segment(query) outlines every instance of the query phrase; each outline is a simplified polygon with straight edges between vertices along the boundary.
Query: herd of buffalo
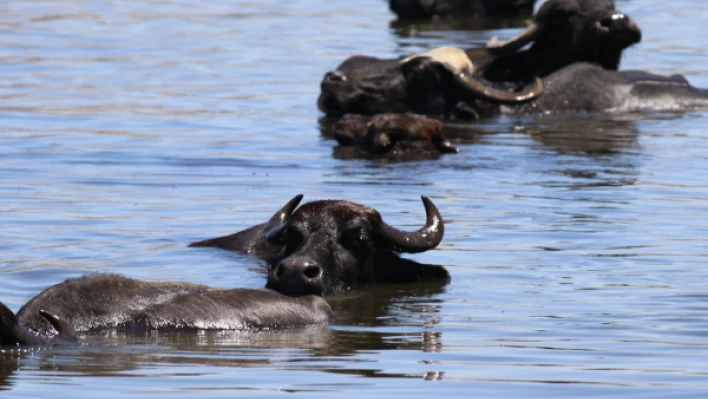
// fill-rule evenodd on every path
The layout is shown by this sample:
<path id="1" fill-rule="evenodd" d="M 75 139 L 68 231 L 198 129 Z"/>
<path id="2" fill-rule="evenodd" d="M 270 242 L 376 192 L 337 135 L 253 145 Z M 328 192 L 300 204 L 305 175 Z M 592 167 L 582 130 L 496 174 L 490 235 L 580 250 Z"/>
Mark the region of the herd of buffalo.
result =
<path id="1" fill-rule="evenodd" d="M 619 70 L 623 50 L 641 40 L 641 28 L 628 16 L 615 9 L 613 0 L 547 0 L 537 11 L 528 27 L 514 38 L 502 41 L 495 37 L 483 48 L 444 47 L 391 60 L 361 55 L 352 56 L 324 75 L 317 107 L 328 117 L 337 118 L 334 136 L 342 146 L 356 146 L 376 155 L 398 152 L 454 153 L 458 151 L 442 134 L 443 123 L 436 118 L 478 119 L 503 114 L 528 114 L 574 112 L 620 112 L 687 109 L 708 106 L 708 91 L 691 86 L 682 75 L 663 76 L 641 71 Z M 289 201 L 266 222 L 231 235 L 191 243 L 191 247 L 213 247 L 242 252 L 267 262 L 268 274 L 265 290 L 217 289 L 190 283 L 150 283 L 110 274 L 98 274 L 65 281 L 42 292 L 15 313 L 0 302 L 0 345 L 47 345 L 78 342 L 76 333 L 108 329 L 193 329 L 272 330 L 332 322 L 333 314 L 322 294 L 383 283 L 412 283 L 422 281 L 446 281 L 451 277 L 443 266 L 423 264 L 400 257 L 399 253 L 417 253 L 435 248 L 444 237 L 443 217 L 430 199 L 421 197 L 426 213 L 425 225 L 415 232 L 402 231 L 386 223 L 375 209 L 343 200 L 322 200 L 301 204 L 302 194 Z M 401 18 L 478 17 L 489 15 L 530 13 L 535 0 L 389 0 L 390 9 Z"/>

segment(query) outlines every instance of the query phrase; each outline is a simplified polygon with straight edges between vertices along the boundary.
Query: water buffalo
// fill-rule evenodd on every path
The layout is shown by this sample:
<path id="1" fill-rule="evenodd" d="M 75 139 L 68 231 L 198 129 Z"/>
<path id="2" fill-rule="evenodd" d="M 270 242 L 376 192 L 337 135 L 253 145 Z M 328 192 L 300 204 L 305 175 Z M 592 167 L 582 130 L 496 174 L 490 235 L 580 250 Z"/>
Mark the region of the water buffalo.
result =
<path id="1" fill-rule="evenodd" d="M 389 6 L 392 11 L 397 14 L 399 18 L 429 18 L 434 16 L 449 17 L 474 17 L 498 15 L 519 15 L 520 13 L 532 11 L 534 4 L 536 0 L 389 0 Z"/>
<path id="2" fill-rule="evenodd" d="M 647 110 L 679 110 L 708 106 L 707 90 L 695 88 L 681 75 L 663 76 L 641 71 L 618 71 L 623 51 L 641 40 L 641 30 L 630 17 L 616 10 L 612 0 L 549 0 L 541 6 L 529 27 L 514 38 L 502 43 L 493 38 L 485 50 L 473 49 L 466 52 L 475 63 L 477 77 L 481 80 L 514 87 L 539 77 L 543 77 L 544 93 L 532 102 L 518 105 L 483 105 L 484 113 L 525 114 L 563 112 L 627 112 Z M 528 50 L 519 50 L 528 43 L 533 43 Z"/>
<path id="3" fill-rule="evenodd" d="M 621 112 L 647 110 L 673 110 L 707 106 L 706 91 L 692 87 L 681 75 L 667 77 L 640 71 L 618 71 L 623 50 L 641 40 L 641 30 L 631 18 L 616 10 L 612 0 L 549 0 L 541 6 L 529 28 L 516 37 L 501 43 L 493 39 L 486 48 L 465 50 L 466 57 L 449 50 L 432 56 L 420 55 L 396 61 L 384 61 L 369 57 L 355 56 L 344 62 L 337 71 L 328 73 L 321 85 L 320 108 L 329 116 L 348 112 L 369 114 L 390 112 L 399 113 L 411 111 L 422 113 L 471 118 L 481 115 L 569 112 Z M 403 66 L 410 61 L 451 66 L 446 70 L 471 72 L 472 77 L 465 75 L 465 80 L 489 90 L 490 96 L 477 95 L 478 101 L 457 96 L 441 83 L 440 77 L 421 73 L 402 73 Z M 540 89 L 522 97 L 522 101 L 500 101 L 504 93 L 514 95 L 520 88 L 530 86 Z M 521 49 L 532 42 L 528 50 Z"/>
<path id="4" fill-rule="evenodd" d="M 481 100 L 495 104 L 516 104 L 530 101 L 542 94 L 542 86 L 540 80 L 535 81 L 530 87 L 519 91 L 500 90 L 484 84 L 472 76 L 475 67 L 463 50 L 450 47 L 442 47 L 420 55 L 415 55 L 398 59 L 381 59 L 364 56 L 355 56 L 346 60 L 333 72 L 328 72 L 321 83 L 321 93 L 318 100 L 318 107 L 329 116 L 341 116 L 348 113 L 354 114 L 373 115 L 383 113 L 411 113 L 472 118 L 477 117 L 477 101 Z"/>
<path id="5" fill-rule="evenodd" d="M 285 329 L 317 324 L 328 324 L 333 317 L 330 307 L 323 298 L 311 295 L 296 297 L 289 297 L 268 289 L 259 290 L 243 289 L 215 289 L 207 286 L 180 282 L 161 283 L 141 281 L 117 275 L 98 274 L 68 280 L 47 289 L 28 302 L 16 315 L 0 303 L 0 345 L 48 345 L 60 343 L 76 343 L 75 331 L 89 332 L 110 329 L 132 330 L 139 329 L 162 330 L 179 329 L 259 331 Z M 60 334 L 53 338 L 55 329 Z"/>
<path id="6" fill-rule="evenodd" d="M 471 49 L 466 52 L 477 68 L 475 72 L 476 76 L 491 82 L 507 82 L 520 83 L 533 81 L 535 77 L 545 77 L 567 66 L 577 62 L 584 62 L 598 65 L 604 69 L 617 70 L 620 64 L 622 53 L 626 48 L 641 41 L 641 30 L 631 17 L 616 10 L 613 0 L 549 0 L 539 8 L 528 28 L 514 38 L 501 43 L 494 37 L 485 49 Z M 529 43 L 533 43 L 527 50 L 520 50 Z"/>
<path id="7" fill-rule="evenodd" d="M 355 146 L 373 154 L 392 156 L 410 156 L 411 153 L 436 155 L 442 153 L 457 153 L 458 149 L 450 144 L 444 137 L 442 133 L 443 123 L 438 120 L 412 114 L 379 114 L 373 117 L 355 114 L 349 114 L 341 118 L 334 127 L 334 137 L 342 146 Z"/>
<path id="8" fill-rule="evenodd" d="M 273 215 L 267 223 L 257 225 L 234 234 L 189 244 L 194 247 L 216 247 L 244 252 L 268 261 L 269 269 L 267 287 L 289 295 L 318 294 L 380 283 L 412 282 L 450 279 L 447 270 L 440 266 L 422 264 L 399 257 L 396 252 L 416 253 L 433 249 L 441 242 L 444 232 L 443 220 L 435 205 L 426 197 L 421 197 L 428 217 L 425 226 L 414 232 L 401 231 L 385 223 L 379 213 L 371 208 L 351 202 L 338 200 L 323 200 L 306 203 L 297 208 L 303 196 L 299 194 Z"/>

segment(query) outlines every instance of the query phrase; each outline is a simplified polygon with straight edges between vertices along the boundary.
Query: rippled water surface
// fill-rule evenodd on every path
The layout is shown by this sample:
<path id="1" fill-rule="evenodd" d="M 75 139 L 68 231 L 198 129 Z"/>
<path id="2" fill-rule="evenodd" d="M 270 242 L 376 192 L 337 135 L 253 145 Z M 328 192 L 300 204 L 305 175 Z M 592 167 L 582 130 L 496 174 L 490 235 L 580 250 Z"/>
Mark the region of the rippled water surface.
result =
<path id="1" fill-rule="evenodd" d="M 328 297 L 338 317 L 333 326 L 278 333 L 112 333 L 84 335 L 80 347 L 0 354 L 0 397 L 270 397 L 295 392 L 305 396 L 336 397 L 667 397 L 704 396 L 708 390 L 708 120 L 707 112 L 541 117 L 451 124 L 448 133 L 462 153 L 407 163 L 347 158 L 324 133 L 315 104 L 321 76 L 351 54 L 405 55 L 441 45 L 476 46 L 494 35 L 511 36 L 524 21 L 453 24 L 403 24 L 395 22 L 384 0 L 334 1 L 27 1 L 2 2 L 0 15 L 0 300 L 15 310 L 46 287 L 86 273 L 111 272 L 143 279 L 197 282 L 219 287 L 261 288 L 266 280 L 261 262 L 222 250 L 186 248 L 190 241 L 226 234 L 262 222 L 294 195 L 303 192 L 306 200 L 329 198 L 348 199 L 377 208 L 389 223 L 413 231 L 425 221 L 420 195 L 430 196 L 446 218 L 446 237 L 437 250 L 410 257 L 447 266 L 453 277 L 448 285 L 385 286 Z M 708 5 L 697 1 L 625 0 L 617 6 L 635 18 L 644 31 L 644 42 L 628 51 L 623 66 L 667 74 L 684 73 L 694 85 L 708 87 L 707 27 Z"/>

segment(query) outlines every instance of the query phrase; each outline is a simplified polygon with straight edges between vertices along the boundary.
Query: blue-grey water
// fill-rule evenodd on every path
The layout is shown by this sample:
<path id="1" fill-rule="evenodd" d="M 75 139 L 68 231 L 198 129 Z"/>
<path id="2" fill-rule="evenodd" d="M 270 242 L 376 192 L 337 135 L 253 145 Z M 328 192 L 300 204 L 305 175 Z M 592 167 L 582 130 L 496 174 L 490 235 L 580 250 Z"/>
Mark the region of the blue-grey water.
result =
<path id="1" fill-rule="evenodd" d="M 430 196 L 446 218 L 446 236 L 437 250 L 409 257 L 447 266 L 453 278 L 448 285 L 384 286 L 327 297 L 338 317 L 332 326 L 277 333 L 108 333 L 82 335 L 80 347 L 0 353 L 0 398 L 272 397 L 288 395 L 349 398 L 372 397 L 705 397 L 708 393 L 708 112 L 549 116 L 451 124 L 448 132 L 461 154 L 414 162 L 348 159 L 323 132 L 316 104 L 321 76 L 348 56 L 359 53 L 383 56 L 409 54 L 441 45 L 479 46 L 495 35 L 510 37 L 524 22 L 398 24 L 383 0 L 150 1 L 22 1 L 0 2 L 0 300 L 15 311 L 46 287 L 86 273 L 107 272 L 156 281 L 187 281 L 221 287 L 262 288 L 265 278 L 261 261 L 221 250 L 186 248 L 188 242 L 230 233 L 263 221 L 295 194 L 304 193 L 306 199 L 341 198 L 376 207 L 388 223 L 413 231 L 425 221 L 420 195 Z M 645 40 L 628 51 L 622 68 L 638 68 L 664 74 L 684 73 L 694 85 L 708 87 L 708 3 L 685 0 L 619 0 L 618 7 L 638 20 Z"/>

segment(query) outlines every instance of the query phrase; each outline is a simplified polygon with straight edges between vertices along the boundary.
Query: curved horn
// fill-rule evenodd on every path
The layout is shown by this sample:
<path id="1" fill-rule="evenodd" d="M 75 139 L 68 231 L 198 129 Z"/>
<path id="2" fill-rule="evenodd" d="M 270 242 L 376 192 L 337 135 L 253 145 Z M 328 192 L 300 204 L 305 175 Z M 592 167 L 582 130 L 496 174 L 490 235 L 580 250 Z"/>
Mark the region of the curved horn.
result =
<path id="1" fill-rule="evenodd" d="M 272 216 L 270 220 L 264 225 L 262 238 L 268 242 L 275 240 L 281 232 L 284 225 L 290 216 L 301 201 L 303 197 L 303 194 L 299 194 L 293 198 L 284 206 Z"/>
<path id="2" fill-rule="evenodd" d="M 471 95 L 482 100 L 494 103 L 511 104 L 516 104 L 530 101 L 539 97 L 543 91 L 543 82 L 537 77 L 533 84 L 521 92 L 511 92 L 497 89 L 486 85 L 468 74 L 455 75 L 456 80 L 464 87 L 469 90 Z"/>
<path id="3" fill-rule="evenodd" d="M 54 340 L 59 340 L 65 343 L 78 343 L 78 341 L 74 328 L 68 323 L 57 316 L 44 310 L 39 310 L 40 315 L 46 319 L 54 328 L 58 332 L 58 336 Z"/>
<path id="4" fill-rule="evenodd" d="M 379 234 L 386 242 L 391 249 L 396 251 L 412 253 L 423 252 L 436 247 L 442 240 L 444 233 L 444 224 L 441 216 L 438 210 L 428 197 L 421 196 L 426 212 L 426 225 L 420 229 L 414 232 L 404 232 L 382 222 Z"/>
<path id="5" fill-rule="evenodd" d="M 516 36 L 499 44 L 497 37 L 493 37 L 487 44 L 487 50 L 490 54 L 498 56 L 506 55 L 516 51 L 537 38 L 542 31 L 542 26 L 535 22 L 532 22 L 526 29 Z"/>

